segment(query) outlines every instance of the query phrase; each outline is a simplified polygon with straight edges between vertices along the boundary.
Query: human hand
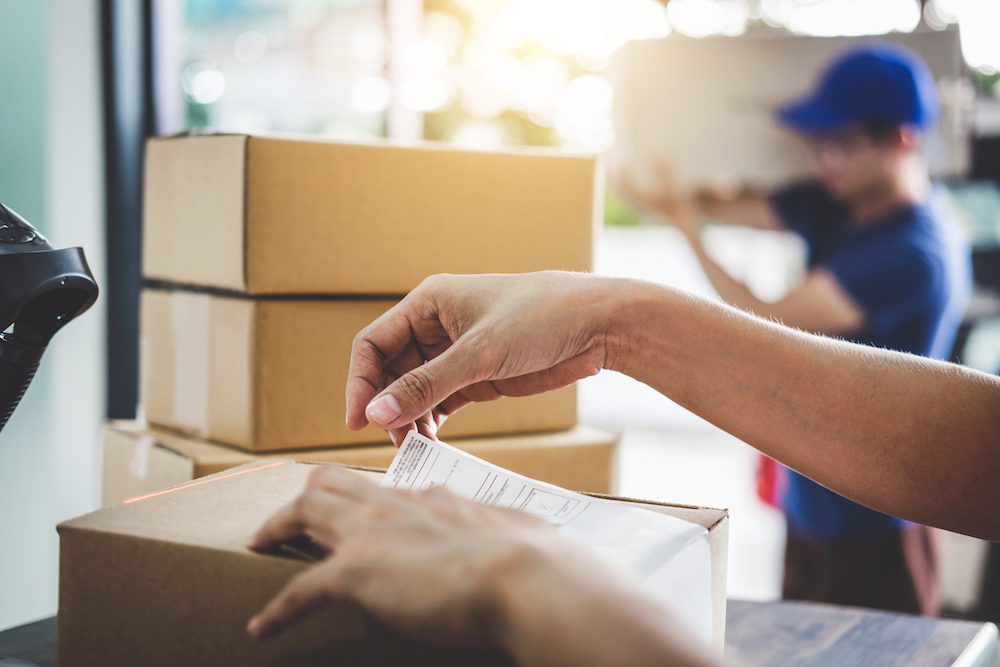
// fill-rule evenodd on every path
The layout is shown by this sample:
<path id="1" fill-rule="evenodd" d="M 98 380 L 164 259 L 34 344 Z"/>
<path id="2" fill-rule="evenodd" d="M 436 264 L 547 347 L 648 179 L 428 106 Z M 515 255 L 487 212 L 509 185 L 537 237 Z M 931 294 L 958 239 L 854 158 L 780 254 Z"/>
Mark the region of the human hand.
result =
<path id="1" fill-rule="evenodd" d="M 686 237 L 691 238 L 697 234 L 700 212 L 696 197 L 681 188 L 677 182 L 672 170 L 668 165 L 661 161 L 656 163 L 654 168 L 657 179 L 655 186 L 648 189 L 639 187 L 627 171 L 620 176 L 618 185 L 622 192 L 642 208 L 665 219 L 680 230 Z"/>
<path id="2" fill-rule="evenodd" d="M 344 600 L 355 602 L 380 621 L 423 640 L 461 645 L 493 645 L 500 617 L 498 587 L 512 586 L 511 579 L 537 567 L 555 567 L 560 559 L 580 560 L 547 523 L 521 512 L 480 505 L 458 497 L 441 486 L 419 492 L 383 488 L 344 468 L 334 465 L 320 468 L 310 476 L 304 493 L 269 520 L 252 536 L 249 546 L 260 551 L 304 534 L 329 553 L 328 557 L 296 577 L 248 623 L 248 632 L 259 639 L 274 636 L 329 601 Z"/>
<path id="3" fill-rule="evenodd" d="M 311 475 L 304 494 L 265 523 L 251 539 L 249 547 L 260 550 L 303 535 L 327 551 L 328 557 L 292 579 L 247 625 L 247 632 L 259 639 L 270 638 L 330 601 L 351 601 L 380 621 L 424 642 L 501 648 L 519 665 L 577 665 L 581 667 L 616 664 L 640 667 L 669 664 L 681 667 L 719 667 L 716 661 L 676 625 L 670 614 L 640 591 L 636 585 L 559 535 L 548 523 L 516 510 L 481 505 L 457 497 L 441 486 L 419 492 L 383 488 L 337 465 L 321 468 Z"/>
<path id="4" fill-rule="evenodd" d="M 347 387 L 347 427 L 357 430 L 369 423 L 388 430 L 398 445 L 405 433 L 414 428 L 433 438 L 438 425 L 450 414 L 471 402 L 494 400 L 503 396 L 524 396 L 560 388 L 608 367 L 609 344 L 620 325 L 612 302 L 622 290 L 611 279 L 563 272 L 543 272 L 534 274 L 461 276 L 439 275 L 427 279 L 396 306 L 355 336 Z"/>
<path id="5" fill-rule="evenodd" d="M 724 181 L 703 186 L 693 191 L 691 196 L 695 204 L 704 212 L 708 209 L 721 204 L 732 203 L 749 194 L 748 188 L 739 184 Z"/>

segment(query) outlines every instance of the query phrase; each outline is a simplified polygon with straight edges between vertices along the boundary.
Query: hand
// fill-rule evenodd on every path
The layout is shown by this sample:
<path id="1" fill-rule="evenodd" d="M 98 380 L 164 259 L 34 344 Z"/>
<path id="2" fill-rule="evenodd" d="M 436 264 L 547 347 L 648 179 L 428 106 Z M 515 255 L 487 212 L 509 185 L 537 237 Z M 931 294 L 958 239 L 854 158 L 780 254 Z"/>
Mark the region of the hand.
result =
<path id="1" fill-rule="evenodd" d="M 317 469 L 300 498 L 274 516 L 251 538 L 250 548 L 263 549 L 305 534 L 331 555 L 296 577 L 247 624 L 248 633 L 261 640 L 273 636 L 329 601 L 344 600 L 359 604 L 371 617 L 425 642 L 498 647 L 526 667 L 573 664 L 582 667 L 617 664 L 639 667 L 668 664 L 684 667 L 718 666 L 716 661 L 676 626 L 673 617 L 630 582 L 557 534 L 551 526 L 522 512 L 480 505 L 457 497 L 441 486 L 421 492 L 384 489 L 337 465 Z"/>
<path id="2" fill-rule="evenodd" d="M 608 364 L 610 339 L 619 325 L 612 301 L 623 290 L 611 279 L 561 272 L 543 272 L 534 274 L 461 276 L 439 275 L 428 279 L 355 338 L 347 386 L 347 425 L 356 431 L 370 422 L 390 431 L 396 444 L 413 427 L 433 438 L 437 426 L 452 412 L 471 402 L 494 400 L 503 396 L 525 396 L 559 388 L 596 373 Z"/>
<path id="3" fill-rule="evenodd" d="M 525 567 L 557 567 L 557 559 L 580 560 L 547 523 L 521 512 L 480 505 L 457 497 L 440 486 L 421 493 L 383 488 L 344 468 L 326 465 L 311 475 L 304 493 L 263 525 L 251 539 L 250 548 L 265 549 L 304 534 L 331 555 L 296 577 L 248 624 L 248 632 L 259 638 L 271 637 L 325 603 L 335 600 L 352 600 L 377 619 L 415 637 L 454 644 L 494 645 L 498 611 L 494 588 Z"/>
<path id="4" fill-rule="evenodd" d="M 692 239 L 697 236 L 701 214 L 695 197 L 680 188 L 671 169 L 664 162 L 656 162 L 655 169 L 657 180 L 656 186 L 649 190 L 638 187 L 627 172 L 622 174 L 619 180 L 619 186 L 623 193 L 648 212 L 661 216 L 681 231 L 687 238 Z"/>

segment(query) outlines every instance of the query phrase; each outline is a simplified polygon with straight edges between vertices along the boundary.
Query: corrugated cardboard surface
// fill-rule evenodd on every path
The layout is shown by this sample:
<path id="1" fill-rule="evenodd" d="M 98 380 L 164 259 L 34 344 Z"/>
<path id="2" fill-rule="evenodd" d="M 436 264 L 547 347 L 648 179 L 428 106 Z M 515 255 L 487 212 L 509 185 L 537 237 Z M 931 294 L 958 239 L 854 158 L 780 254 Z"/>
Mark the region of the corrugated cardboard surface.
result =
<path id="1" fill-rule="evenodd" d="M 148 421 L 249 450 L 268 451 L 390 442 L 383 431 L 370 427 L 355 433 L 345 427 L 346 404 L 344 395 L 353 336 L 394 304 L 394 300 L 340 299 L 249 299 L 175 290 L 145 289 L 141 306 L 142 401 Z M 536 396 L 509 398 L 468 406 L 449 419 L 441 430 L 441 437 L 450 438 L 566 430 L 576 423 L 576 396 L 574 386 Z"/>
<path id="2" fill-rule="evenodd" d="M 260 461 L 133 503 L 117 505 L 61 524 L 58 644 L 60 667 L 204 666 L 311 665 L 503 665 L 503 658 L 491 653 L 432 648 L 406 640 L 373 625 L 348 604 L 332 605 L 274 642 L 256 643 L 244 633 L 245 622 L 295 574 L 307 567 L 307 563 L 282 556 L 250 553 L 244 545 L 248 534 L 299 493 L 314 466 L 288 461 Z M 723 510 L 684 508 L 636 502 L 639 507 L 681 516 L 711 529 L 713 596 L 717 593 L 716 577 L 721 576 L 722 600 L 712 599 L 724 620 L 725 569 L 715 571 L 717 552 L 725 562 L 728 514 Z M 713 635 L 713 643 L 721 647 L 722 635 Z M 377 479 L 379 473 L 362 473 Z"/>
<path id="3" fill-rule="evenodd" d="M 146 148 L 143 201 L 143 268 L 145 275 L 180 279 L 190 277 L 189 282 L 241 290 L 245 282 L 243 251 L 246 136 L 207 136 L 194 139 L 150 140 Z"/>
<path id="4" fill-rule="evenodd" d="M 244 464 L 266 459 L 266 455 L 258 455 L 135 422 L 114 422 L 107 425 L 104 438 L 103 505 L 107 506 Z M 547 434 L 451 440 L 451 444 L 480 458 L 520 474 L 573 490 L 606 493 L 612 492 L 618 439 L 616 434 L 585 426 L 579 426 L 571 430 Z M 282 452 L 281 456 L 304 461 L 333 462 L 362 467 L 388 468 L 397 450 L 393 445 L 385 445 Z"/>
<path id="5" fill-rule="evenodd" d="M 146 149 L 143 266 L 148 278 L 246 291 L 253 294 L 404 294 L 433 273 L 514 273 L 548 269 L 591 270 L 592 240 L 602 206 L 599 161 L 595 156 L 570 155 L 550 150 L 469 151 L 435 144 L 400 146 L 385 142 L 362 144 L 341 143 L 308 136 L 192 136 L 149 140 Z"/>

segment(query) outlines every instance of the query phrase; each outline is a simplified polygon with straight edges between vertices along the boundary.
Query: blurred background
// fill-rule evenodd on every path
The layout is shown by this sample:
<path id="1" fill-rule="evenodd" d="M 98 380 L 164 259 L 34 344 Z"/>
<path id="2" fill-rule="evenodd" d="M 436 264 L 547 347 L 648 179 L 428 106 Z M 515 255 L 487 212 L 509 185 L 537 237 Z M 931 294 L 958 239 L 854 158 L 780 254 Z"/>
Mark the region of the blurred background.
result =
<path id="1" fill-rule="evenodd" d="M 773 124 L 770 111 L 779 102 L 807 91 L 824 61 L 848 44 L 878 36 L 904 44 L 924 57 L 936 80 L 943 112 L 926 145 L 930 169 L 948 188 L 974 246 L 975 293 L 954 353 L 956 359 L 991 373 L 1000 369 L 1000 4 L 992 0 L 85 0 L 0 0 L 0 199 L 37 226 L 57 246 L 84 245 L 104 293 L 95 308 L 56 338 L 38 377 L 0 439 L 0 630 L 51 615 L 56 611 L 58 546 L 55 523 L 98 507 L 100 427 L 105 418 L 134 418 L 137 409 L 140 174 L 144 138 L 187 131 L 312 133 L 338 139 L 433 140 L 475 150 L 527 145 L 603 153 L 610 177 L 629 171 L 640 184 L 657 158 L 670 160 L 682 185 L 771 185 L 809 172 L 808 152 Z M 753 450 L 622 375 L 603 374 L 582 383 L 580 421 L 624 432 L 618 488 L 624 495 L 731 508 L 730 597 L 765 600 L 780 596 L 783 517 L 755 497 Z M 644 218 L 610 187 L 595 267 L 598 272 L 647 278 L 717 298 L 681 233 Z M 804 249 L 792 235 L 719 227 L 704 238 L 708 253 L 763 300 L 778 299 L 804 271 Z M 987 544 L 956 536 L 945 541 L 941 584 L 950 613 L 991 617 L 1000 584 Z"/>

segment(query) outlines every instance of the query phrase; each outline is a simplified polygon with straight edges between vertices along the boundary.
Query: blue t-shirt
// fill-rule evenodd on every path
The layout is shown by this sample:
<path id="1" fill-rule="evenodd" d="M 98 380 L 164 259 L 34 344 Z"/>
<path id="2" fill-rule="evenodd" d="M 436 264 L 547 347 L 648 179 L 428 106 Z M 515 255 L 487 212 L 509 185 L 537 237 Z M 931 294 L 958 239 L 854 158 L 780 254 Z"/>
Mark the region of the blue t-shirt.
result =
<path id="1" fill-rule="evenodd" d="M 798 233 L 807 244 L 809 269 L 822 267 L 831 273 L 843 289 L 865 313 L 865 328 L 848 337 L 855 342 L 942 359 L 947 357 L 964 314 L 971 285 L 971 268 L 968 248 L 952 218 L 943 191 L 935 186 L 925 204 L 898 208 L 875 223 L 859 228 L 852 227 L 846 207 L 831 197 L 819 183 L 803 183 L 773 193 L 771 201 L 786 229 Z M 790 529 L 813 539 L 856 537 L 899 529 L 904 522 L 854 503 L 790 470 L 783 502 Z"/>

